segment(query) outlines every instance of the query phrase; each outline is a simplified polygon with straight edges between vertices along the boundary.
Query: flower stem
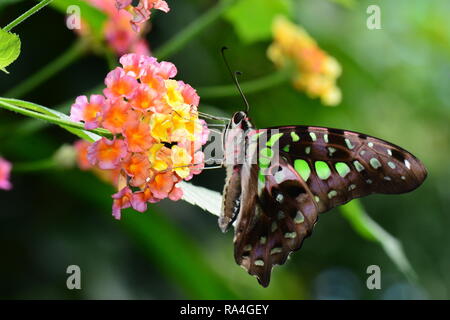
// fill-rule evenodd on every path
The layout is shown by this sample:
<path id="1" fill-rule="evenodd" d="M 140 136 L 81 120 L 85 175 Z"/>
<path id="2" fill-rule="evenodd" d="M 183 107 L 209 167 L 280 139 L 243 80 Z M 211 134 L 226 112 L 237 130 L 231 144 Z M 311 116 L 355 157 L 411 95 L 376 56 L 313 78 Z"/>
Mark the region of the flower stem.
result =
<path id="1" fill-rule="evenodd" d="M 66 51 L 59 57 L 55 60 L 48 64 L 43 68 L 39 71 L 35 73 L 17 86 L 5 93 L 4 96 L 18 98 L 22 97 L 37 87 L 68 66 L 78 59 L 85 52 L 87 48 L 85 44 L 81 41 L 77 41 Z"/>
<path id="2" fill-rule="evenodd" d="M 50 158 L 46 159 L 34 161 L 21 163 L 14 163 L 14 165 L 12 169 L 12 171 L 16 173 L 19 172 L 31 172 L 45 170 L 54 169 L 58 168 L 58 166 L 56 162 L 55 162 L 53 158 Z"/>
<path id="3" fill-rule="evenodd" d="M 219 18 L 220 18 L 225 11 L 233 4 L 237 1 L 235 0 L 220 0 L 218 4 L 200 17 L 194 21 L 185 28 L 166 43 L 156 50 L 154 55 L 161 60 L 165 59 L 171 55 L 176 52 L 192 39 L 200 33 Z"/>
<path id="4" fill-rule="evenodd" d="M 255 93 L 264 90 L 271 88 L 286 82 L 290 79 L 291 73 L 287 70 L 283 69 L 267 76 L 255 80 L 251 80 L 240 84 L 243 91 L 247 94 Z M 209 87 L 197 88 L 198 93 L 202 99 L 208 99 L 228 97 L 233 96 L 237 96 L 240 94 L 235 85 L 225 85 L 221 86 L 213 86 Z"/>
<path id="5" fill-rule="evenodd" d="M 75 122 L 70 120 L 57 117 L 56 115 L 46 111 L 39 110 L 40 106 L 25 101 L 15 100 L 22 105 L 18 106 L 11 103 L 15 99 L 0 98 L 0 107 L 30 117 L 50 122 L 51 123 L 72 128 L 77 129 L 85 130 L 83 123 Z M 107 130 L 98 128 L 100 129 L 89 130 L 96 134 L 104 137 L 111 138 L 112 134 Z"/>
<path id="6" fill-rule="evenodd" d="M 53 1 L 54 0 L 42 0 L 42 1 L 21 15 L 13 21 L 6 26 L 4 28 L 5 31 L 10 31 L 19 24 L 28 18 Z"/>

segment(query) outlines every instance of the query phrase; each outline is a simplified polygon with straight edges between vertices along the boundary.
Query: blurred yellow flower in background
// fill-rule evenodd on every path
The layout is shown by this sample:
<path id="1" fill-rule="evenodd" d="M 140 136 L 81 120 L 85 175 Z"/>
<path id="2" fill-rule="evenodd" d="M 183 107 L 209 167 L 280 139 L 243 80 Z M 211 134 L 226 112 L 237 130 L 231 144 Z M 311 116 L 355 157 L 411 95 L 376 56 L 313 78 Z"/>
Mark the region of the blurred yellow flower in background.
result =
<path id="1" fill-rule="evenodd" d="M 342 96 L 339 88 L 335 82 L 340 75 L 342 70 L 340 65 L 334 57 L 330 56 L 318 46 L 315 40 L 301 27 L 291 22 L 283 16 L 277 16 L 273 22 L 273 31 L 274 41 L 268 49 L 267 54 L 270 60 L 278 67 L 283 68 L 290 64 L 294 65 L 296 70 L 293 76 L 293 84 L 296 89 L 306 92 L 312 98 L 320 97 L 322 103 L 327 106 L 334 106 L 339 104 Z"/>

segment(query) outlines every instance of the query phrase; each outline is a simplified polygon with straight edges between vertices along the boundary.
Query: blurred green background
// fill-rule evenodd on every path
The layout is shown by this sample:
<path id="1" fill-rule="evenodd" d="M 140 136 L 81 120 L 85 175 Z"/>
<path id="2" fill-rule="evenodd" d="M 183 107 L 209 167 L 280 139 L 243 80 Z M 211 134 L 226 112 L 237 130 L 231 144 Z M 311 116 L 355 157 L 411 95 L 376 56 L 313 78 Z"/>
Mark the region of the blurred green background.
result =
<path id="1" fill-rule="evenodd" d="M 253 278 L 235 264 L 233 256 L 232 232 L 221 234 L 215 217 L 186 203 L 165 201 L 151 206 L 145 215 L 128 210 L 121 221 L 115 221 L 110 214 L 112 188 L 89 173 L 72 170 L 47 170 L 12 175 L 14 189 L 9 192 L 0 191 L 0 298 L 67 299 L 328 299 L 450 299 L 450 194 L 448 182 L 450 178 L 449 156 L 450 84 L 450 1 L 400 0 L 366 1 L 289 0 L 292 20 L 305 28 L 321 47 L 340 62 L 344 72 L 337 82 L 343 93 L 343 101 L 337 108 L 323 107 L 318 99 L 310 99 L 286 82 L 246 96 L 251 104 L 250 114 L 257 127 L 293 124 L 321 125 L 359 131 L 385 139 L 406 148 L 423 161 L 429 172 L 426 182 L 413 193 L 395 196 L 375 195 L 361 200 L 371 217 L 402 242 L 406 253 L 418 276 L 417 282 L 410 282 L 398 270 L 379 245 L 360 238 L 337 209 L 324 214 L 315 228 L 314 233 L 284 266 L 275 268 L 269 288 L 262 289 Z M 231 81 L 219 54 L 221 46 L 230 46 L 229 59 L 232 65 L 243 72 L 242 82 L 273 74 L 276 70 L 265 54 L 271 39 L 265 35 L 254 41 L 243 38 L 235 22 L 222 16 L 167 59 L 175 63 L 179 71 L 177 78 L 199 89 L 215 85 L 230 85 Z M 0 74 L 0 96 L 59 56 L 76 41 L 76 35 L 65 27 L 64 15 L 48 6 L 13 30 L 21 36 L 22 52 L 18 60 L 8 67 L 9 75 Z M 0 154 L 15 163 L 49 158 L 62 144 L 74 141 L 74 136 L 55 126 L 47 126 L 35 131 L 35 124 L 6 111 L 0 109 Z M 22 98 L 49 107 L 68 106 L 75 97 L 100 85 L 109 69 L 104 57 L 88 53 Z M 206 0 L 167 1 L 173 10 L 168 14 L 155 14 L 147 39 L 155 50 L 213 7 L 218 1 Z M 207 111 L 228 114 L 243 108 L 239 96 L 202 99 Z M 5 1 L 0 7 L 0 25 L 4 26 L 36 3 L 32 1 Z M 221 192 L 224 179 L 224 169 L 206 171 L 192 181 Z M 66 285 L 66 267 L 73 264 L 79 265 L 82 272 L 82 290 L 67 290 Z M 380 265 L 382 273 L 382 290 L 368 290 L 366 268 L 373 264 Z M 370 30 L 366 27 L 367 7 L 372 4 L 380 5 L 382 30 Z M 249 24 L 265 23 L 265 0 L 246 14 Z"/>

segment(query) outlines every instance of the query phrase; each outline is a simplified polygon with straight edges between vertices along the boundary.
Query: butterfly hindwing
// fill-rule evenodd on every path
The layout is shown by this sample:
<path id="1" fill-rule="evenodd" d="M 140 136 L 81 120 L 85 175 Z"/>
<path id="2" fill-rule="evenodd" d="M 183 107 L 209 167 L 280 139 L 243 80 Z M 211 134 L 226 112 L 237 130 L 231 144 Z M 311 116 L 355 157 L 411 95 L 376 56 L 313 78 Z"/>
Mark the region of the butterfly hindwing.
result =
<path id="1" fill-rule="evenodd" d="M 236 224 L 235 235 L 235 261 L 242 266 L 251 274 L 257 277 L 260 283 L 265 287 L 269 284 L 271 272 L 274 265 L 284 264 L 289 254 L 300 248 L 304 239 L 309 236 L 317 220 L 318 214 L 318 209 L 314 202 L 311 194 L 292 166 L 291 166 L 281 158 L 279 163 L 273 164 L 267 171 L 274 170 L 285 175 L 282 180 L 269 172 L 265 176 L 265 181 L 261 186 L 259 167 L 256 165 L 244 165 L 242 169 L 242 204 Z"/>

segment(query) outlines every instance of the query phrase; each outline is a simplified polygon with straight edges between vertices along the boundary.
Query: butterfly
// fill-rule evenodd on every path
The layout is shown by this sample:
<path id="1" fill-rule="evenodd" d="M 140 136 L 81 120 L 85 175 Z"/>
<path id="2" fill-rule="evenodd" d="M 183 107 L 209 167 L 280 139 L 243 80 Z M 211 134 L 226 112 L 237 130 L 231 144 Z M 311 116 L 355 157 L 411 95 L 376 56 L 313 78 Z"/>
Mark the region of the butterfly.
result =
<path id="1" fill-rule="evenodd" d="M 290 126 L 256 129 L 248 117 L 249 105 L 236 76 L 241 72 L 232 72 L 224 54 L 227 48 L 223 47 L 221 51 L 226 66 L 238 90 L 246 105 L 246 111 L 237 111 L 229 121 L 223 133 L 224 164 L 227 174 L 223 195 L 222 209 L 218 222 L 220 228 L 224 233 L 233 225 L 235 230 L 234 235 L 234 257 L 237 264 L 241 266 L 264 287 L 269 285 L 273 266 L 284 264 L 291 253 L 301 248 L 304 239 L 310 236 L 320 214 L 354 199 L 375 193 L 388 194 L 397 194 L 409 192 L 420 186 L 427 176 L 426 168 L 415 156 L 400 147 L 386 141 L 364 134 L 352 131 L 322 127 L 308 126 Z"/>
<path id="2" fill-rule="evenodd" d="M 236 263 L 255 276 L 263 287 L 268 287 L 273 266 L 284 264 L 290 254 L 301 247 L 304 239 L 310 236 L 319 214 L 357 198 L 375 193 L 396 194 L 412 191 L 422 184 L 427 175 L 424 165 L 409 152 L 389 142 L 357 132 L 322 127 L 306 126 L 289 126 L 264 129 L 255 129 L 246 112 L 240 111 L 234 114 L 224 132 L 225 165 L 227 172 L 227 176 L 223 194 L 222 212 L 217 222 L 224 233 L 234 224 L 234 256 Z"/>

